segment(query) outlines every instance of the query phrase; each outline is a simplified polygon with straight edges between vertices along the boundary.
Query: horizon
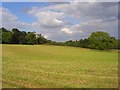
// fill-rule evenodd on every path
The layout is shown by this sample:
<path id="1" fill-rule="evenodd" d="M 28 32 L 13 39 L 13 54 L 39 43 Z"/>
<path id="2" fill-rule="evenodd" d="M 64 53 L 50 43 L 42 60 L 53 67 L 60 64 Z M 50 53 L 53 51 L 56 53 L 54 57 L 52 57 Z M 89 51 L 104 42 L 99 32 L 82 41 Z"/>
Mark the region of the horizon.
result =
<path id="1" fill-rule="evenodd" d="M 2 7 L 0 7 L 0 13 L 2 13 L 2 26 L 0 27 L 3 27 L 9 30 L 10 30 L 13 28 L 17 28 L 21 31 L 24 31 L 29 32 L 34 31 L 43 35 L 47 39 L 55 41 L 61 42 L 69 40 L 78 40 L 87 38 L 92 32 L 101 31 L 106 32 L 111 36 L 118 38 L 118 6 L 117 2 L 72 2 L 73 3 L 67 2 L 42 2 L 2 2 Z"/>
<path id="2" fill-rule="evenodd" d="M 41 34 L 42 33 L 36 33 L 35 31 L 31 31 L 36 35 L 36 38 L 38 34 L 40 34 L 47 40 L 49 40 L 55 42 L 59 42 L 63 43 L 69 41 L 78 41 L 88 39 L 92 33 L 95 33 L 93 32 L 92 31 L 88 37 L 83 39 L 81 38 L 77 40 L 73 40 L 69 39 L 65 41 L 57 41 L 49 39 L 48 39 Z M 2 30 L 3 28 L 11 32 L 13 31 L 11 30 L 9 30 L 3 27 L 2 26 Z M 119 38 L 113 37 L 117 40 L 120 40 Z M 105 32 L 103 31 L 95 31 L 98 32 Z M 112 37 L 114 36 L 110 36 L 109 33 L 107 34 L 111 37 Z M 29 30 L 28 32 L 26 31 L 24 32 L 29 33 Z M 22 31 L 18 29 L 21 33 Z M 16 29 L 18 28 L 14 28 L 12 29 Z M 106 31 L 105 33 L 107 33 Z M 0 29 L 1 29 L 1 28 L 0 27 Z"/>

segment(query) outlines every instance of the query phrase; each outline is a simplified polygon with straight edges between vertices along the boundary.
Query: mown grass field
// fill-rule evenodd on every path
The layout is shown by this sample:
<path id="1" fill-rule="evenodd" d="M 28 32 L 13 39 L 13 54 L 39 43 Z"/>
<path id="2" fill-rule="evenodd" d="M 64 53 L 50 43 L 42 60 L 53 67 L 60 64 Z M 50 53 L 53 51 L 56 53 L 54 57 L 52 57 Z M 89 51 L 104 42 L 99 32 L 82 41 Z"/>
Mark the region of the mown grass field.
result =
<path id="1" fill-rule="evenodd" d="M 39 45 L 2 45 L 2 63 L 3 67 L 2 78 L 2 82 L 3 88 L 117 88 L 118 84 L 118 56 L 117 52 L 92 50 L 79 48 L 69 47 L 59 46 Z"/>

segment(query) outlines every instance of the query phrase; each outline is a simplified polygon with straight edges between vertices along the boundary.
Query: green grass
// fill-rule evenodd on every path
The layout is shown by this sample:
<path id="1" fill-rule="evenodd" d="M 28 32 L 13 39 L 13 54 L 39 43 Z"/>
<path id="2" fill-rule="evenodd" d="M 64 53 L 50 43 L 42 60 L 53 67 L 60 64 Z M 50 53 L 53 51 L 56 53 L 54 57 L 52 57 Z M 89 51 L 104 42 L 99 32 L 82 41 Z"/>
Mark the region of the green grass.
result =
<path id="1" fill-rule="evenodd" d="M 117 88 L 118 86 L 118 56 L 117 52 L 92 50 L 80 48 L 69 47 L 59 46 L 39 45 L 2 45 L 2 50 L 3 48 L 2 55 L 2 60 L 3 70 L 2 75 L 3 88 Z"/>

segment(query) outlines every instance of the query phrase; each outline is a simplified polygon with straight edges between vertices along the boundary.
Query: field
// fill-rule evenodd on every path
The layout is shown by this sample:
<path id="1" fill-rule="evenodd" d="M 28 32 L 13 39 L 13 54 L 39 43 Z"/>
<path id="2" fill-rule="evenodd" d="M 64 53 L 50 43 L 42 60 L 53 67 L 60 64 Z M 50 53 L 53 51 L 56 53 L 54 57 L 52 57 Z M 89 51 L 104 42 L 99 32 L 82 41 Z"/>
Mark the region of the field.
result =
<path id="1" fill-rule="evenodd" d="M 105 51 L 91 50 L 87 49 L 70 47 L 60 46 L 39 45 L 2 45 L 2 66 L 3 64 L 2 73 L 2 82 L 3 88 L 117 88 L 118 86 L 118 56 L 117 52 L 109 51 Z"/>

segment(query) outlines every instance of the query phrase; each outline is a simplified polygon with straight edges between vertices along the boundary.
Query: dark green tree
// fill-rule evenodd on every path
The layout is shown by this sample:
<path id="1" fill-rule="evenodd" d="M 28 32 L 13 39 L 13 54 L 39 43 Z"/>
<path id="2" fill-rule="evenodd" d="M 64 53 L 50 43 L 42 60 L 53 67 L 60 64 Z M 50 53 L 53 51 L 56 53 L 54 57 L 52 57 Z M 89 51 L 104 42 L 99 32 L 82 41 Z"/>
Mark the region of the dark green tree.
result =
<path id="1" fill-rule="evenodd" d="M 28 44 L 33 45 L 37 43 L 36 38 L 36 34 L 33 32 L 28 32 L 27 35 Z"/>
<path id="2" fill-rule="evenodd" d="M 12 31 L 13 34 L 11 40 L 12 38 L 11 43 L 15 44 L 19 44 L 19 38 L 21 33 L 17 28 L 13 28 Z"/>
<path id="3" fill-rule="evenodd" d="M 11 42 L 12 36 L 12 32 L 9 31 L 4 28 L 1 28 L 2 32 L 2 43 L 5 44 L 10 44 Z"/>
<path id="4" fill-rule="evenodd" d="M 107 50 L 112 48 L 114 45 L 114 39 L 111 39 L 111 38 L 107 32 L 103 32 L 99 31 L 97 32 L 93 32 L 88 39 L 90 41 L 89 48 L 102 50 L 108 49 Z"/>
<path id="5" fill-rule="evenodd" d="M 112 49 L 117 49 L 118 41 L 114 38 L 116 37 L 111 37 L 111 40 L 109 42 L 109 48 Z"/>
<path id="6" fill-rule="evenodd" d="M 19 43 L 22 44 L 27 44 L 28 43 L 27 34 L 25 31 L 22 31 L 19 37 Z"/>
<path id="7" fill-rule="evenodd" d="M 0 28 L 0 44 L 2 44 L 2 28 Z"/>
<path id="8" fill-rule="evenodd" d="M 116 39 L 116 45 L 114 49 L 120 49 L 120 39 Z"/>
<path id="9" fill-rule="evenodd" d="M 80 39 L 79 42 L 79 46 L 83 48 L 88 48 L 88 47 L 90 43 L 91 42 L 87 39 Z"/>
<path id="10" fill-rule="evenodd" d="M 68 46 L 74 46 L 75 42 L 71 40 L 67 41 L 64 43 Z"/>
<path id="11" fill-rule="evenodd" d="M 37 44 L 42 44 L 47 43 L 47 39 L 46 39 L 40 34 L 36 34 L 37 42 Z"/>

